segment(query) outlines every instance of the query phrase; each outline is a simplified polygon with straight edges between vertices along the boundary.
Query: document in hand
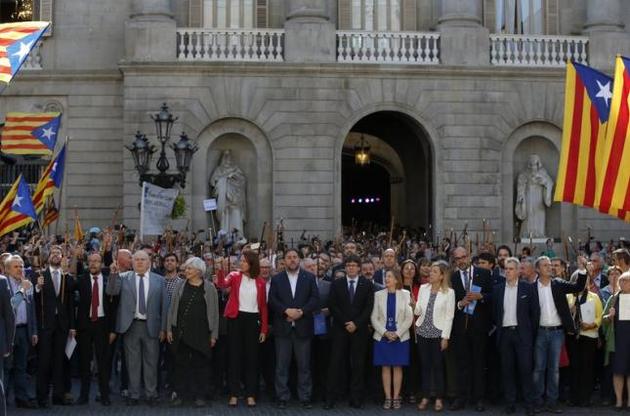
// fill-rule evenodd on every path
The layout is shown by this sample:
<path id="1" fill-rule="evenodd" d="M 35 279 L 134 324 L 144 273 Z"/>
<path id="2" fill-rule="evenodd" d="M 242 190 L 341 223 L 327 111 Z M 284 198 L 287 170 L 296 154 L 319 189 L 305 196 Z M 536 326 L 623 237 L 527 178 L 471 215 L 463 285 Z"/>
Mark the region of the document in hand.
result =
<path id="1" fill-rule="evenodd" d="M 619 317 L 619 320 L 624 321 L 629 321 L 630 319 L 630 294 L 620 294 L 619 297 L 619 311 L 617 312 Z"/>
<path id="2" fill-rule="evenodd" d="M 464 313 L 471 315 L 473 315 L 476 307 L 477 301 L 475 300 L 470 303 L 464 308 Z M 481 287 L 473 284 L 471 287 L 470 291 L 474 293 L 480 293 L 481 291 Z"/>
<path id="3" fill-rule="evenodd" d="M 590 301 L 588 301 L 580 305 L 581 314 L 582 318 L 582 322 L 587 324 L 591 324 L 595 322 L 595 306 L 594 302 Z"/>

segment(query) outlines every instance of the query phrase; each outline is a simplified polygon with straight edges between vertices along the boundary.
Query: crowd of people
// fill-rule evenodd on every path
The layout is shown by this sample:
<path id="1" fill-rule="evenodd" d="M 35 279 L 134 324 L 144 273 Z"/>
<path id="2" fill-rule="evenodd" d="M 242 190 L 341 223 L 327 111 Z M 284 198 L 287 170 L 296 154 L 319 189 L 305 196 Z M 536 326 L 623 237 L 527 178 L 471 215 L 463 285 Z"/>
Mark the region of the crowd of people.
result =
<path id="1" fill-rule="evenodd" d="M 586 244 L 574 251 L 575 262 L 556 256 L 551 243 L 539 255 L 527 244 L 519 253 L 484 240 L 483 244 L 460 243 L 445 239 L 438 244 L 403 233 L 397 242 L 389 235 L 352 232 L 331 242 L 301 239 L 295 247 L 280 245 L 275 251 L 244 241 L 229 245 L 181 237 L 169 231 L 153 244 L 144 244 L 112 229 L 94 231 L 85 241 L 73 242 L 67 237 L 15 234 L 0 240 L 0 333 L 2 396 L 19 408 L 48 408 L 52 405 L 86 405 L 94 399 L 109 407 L 115 389 L 129 406 L 205 406 L 225 398 L 228 406 L 255 406 L 261 397 L 269 397 L 283 410 L 295 398 L 304 409 L 319 401 L 328 410 L 347 400 L 352 408 L 362 408 L 368 396 L 387 410 L 411 404 L 421 410 L 459 410 L 470 406 L 482 413 L 488 403 L 503 403 L 506 413 L 515 413 L 520 402 L 527 413 L 562 413 L 561 401 L 569 406 L 612 405 L 619 410 L 630 407 L 630 255 L 625 243 Z M 72 378 L 79 375 L 80 391 L 72 393 Z M 97 394 L 91 394 L 92 380 L 97 380 Z"/>

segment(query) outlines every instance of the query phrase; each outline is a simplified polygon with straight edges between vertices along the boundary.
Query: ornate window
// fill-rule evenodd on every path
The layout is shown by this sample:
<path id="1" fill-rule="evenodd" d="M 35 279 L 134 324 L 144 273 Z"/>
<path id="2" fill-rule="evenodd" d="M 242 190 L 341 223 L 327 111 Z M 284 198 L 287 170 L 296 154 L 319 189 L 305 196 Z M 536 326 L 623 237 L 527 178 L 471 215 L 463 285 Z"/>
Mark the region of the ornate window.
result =
<path id="1" fill-rule="evenodd" d="M 400 31 L 402 27 L 402 7 L 403 0 L 346 0 L 339 2 L 339 13 L 341 25 L 344 29 L 374 31 Z"/>
<path id="2" fill-rule="evenodd" d="M 494 33 L 501 34 L 546 34 L 550 35 L 559 34 L 559 25 L 558 0 L 484 0 L 483 4 L 484 9 L 483 13 L 484 25 Z"/>
<path id="3" fill-rule="evenodd" d="M 252 28 L 256 27 L 256 12 L 257 2 L 254 0 L 203 0 L 203 27 L 210 28 L 230 29 L 245 28 Z"/>

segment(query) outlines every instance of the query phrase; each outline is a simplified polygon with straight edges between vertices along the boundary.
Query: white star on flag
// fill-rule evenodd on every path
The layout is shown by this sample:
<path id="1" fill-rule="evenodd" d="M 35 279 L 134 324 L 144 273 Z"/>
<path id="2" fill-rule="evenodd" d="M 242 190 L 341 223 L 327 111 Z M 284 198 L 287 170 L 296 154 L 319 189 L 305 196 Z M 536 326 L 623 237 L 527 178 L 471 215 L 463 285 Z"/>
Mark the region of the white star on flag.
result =
<path id="1" fill-rule="evenodd" d="M 24 198 L 17 195 L 16 195 L 13 202 L 12 207 L 21 207 L 21 200 Z"/>
<path id="2" fill-rule="evenodd" d="M 47 140 L 51 140 L 52 136 L 56 135 L 56 132 L 54 132 L 52 127 L 47 128 L 49 129 L 43 129 L 42 137 L 46 138 Z"/>
<path id="3" fill-rule="evenodd" d="M 609 106 L 609 102 L 612 97 L 612 94 L 610 88 L 612 83 L 608 82 L 605 84 L 601 84 L 598 79 L 597 81 L 596 79 L 597 85 L 598 83 L 599 90 L 597 94 L 596 93 L 596 98 L 602 98 L 605 102 L 607 107 Z"/>
<path id="4" fill-rule="evenodd" d="M 13 56 L 18 56 L 21 62 L 25 57 L 26 57 L 31 49 L 33 42 L 26 43 L 22 42 L 21 41 L 19 51 L 13 54 Z"/>
<path id="5" fill-rule="evenodd" d="M 56 172 L 56 170 L 58 162 L 54 162 L 54 163 L 51 170 L 52 172 Z"/>

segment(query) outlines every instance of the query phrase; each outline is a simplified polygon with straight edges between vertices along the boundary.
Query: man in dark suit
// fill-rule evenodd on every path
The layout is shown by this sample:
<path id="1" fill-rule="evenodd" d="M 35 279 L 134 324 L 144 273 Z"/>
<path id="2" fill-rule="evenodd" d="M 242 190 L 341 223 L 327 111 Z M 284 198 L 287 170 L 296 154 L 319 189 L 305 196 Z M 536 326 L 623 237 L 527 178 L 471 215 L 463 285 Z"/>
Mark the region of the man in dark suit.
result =
<path id="1" fill-rule="evenodd" d="M 2 387 L 4 382 L 4 358 L 10 354 L 12 350 L 15 332 L 15 316 L 12 308 L 10 291 L 8 279 L 3 276 L 0 279 L 0 355 L 0 380 Z M 2 398 L 4 403 L 6 403 L 4 393 L 4 386 L 0 392 L 0 398 Z"/>
<path id="2" fill-rule="evenodd" d="M 331 332 L 331 351 L 326 409 L 332 408 L 339 392 L 345 391 L 346 371 L 350 367 L 350 405 L 355 408 L 362 407 L 363 390 L 365 381 L 365 364 L 370 335 L 369 328 L 371 314 L 374 301 L 374 293 L 372 285 L 365 277 L 359 275 L 361 264 L 359 256 L 351 255 L 346 258 L 345 262 L 346 278 L 333 281 L 330 289 L 329 306 L 333 321 Z"/>
<path id="3" fill-rule="evenodd" d="M 552 269 L 549 257 L 541 256 L 536 260 L 535 265 L 538 276 L 534 292 L 535 299 L 539 306 L 540 312 L 535 321 L 538 325 L 535 342 L 534 371 L 533 375 L 534 391 L 534 399 L 539 411 L 546 410 L 552 413 L 561 413 L 562 411 L 556 407 L 559 394 L 559 365 L 561 349 L 564 343 L 565 331 L 569 333 L 575 333 L 576 329 L 570 312 L 566 294 L 583 292 L 587 279 L 586 258 L 578 257 L 578 270 L 576 274 L 576 279 L 572 282 L 552 277 Z M 543 393 L 546 397 L 546 404 L 543 410 Z"/>
<path id="4" fill-rule="evenodd" d="M 76 337 L 74 313 L 74 278 L 62 270 L 63 253 L 60 247 L 55 246 L 51 248 L 48 260 L 48 267 L 42 271 L 36 279 L 35 302 L 39 336 L 38 349 L 37 396 L 38 405 L 42 408 L 46 408 L 50 406 L 48 399 L 49 393 L 49 386 L 52 380 L 53 390 L 53 404 L 64 405 L 72 404 L 72 400 L 65 396 L 64 373 L 65 348 L 69 336 Z"/>
<path id="5" fill-rule="evenodd" d="M 389 269 L 393 268 L 397 266 L 396 261 L 396 253 L 394 249 L 389 248 L 384 251 L 382 255 L 382 259 L 383 267 L 376 271 L 373 276 L 373 282 L 384 287 L 385 283 L 385 271 Z"/>
<path id="6" fill-rule="evenodd" d="M 456 268 L 451 276 L 451 285 L 455 292 L 456 306 L 452 332 L 452 341 L 456 356 L 458 397 L 451 406 L 451 410 L 458 410 L 464 408 L 467 400 L 472 399 L 476 404 L 476 411 L 485 411 L 483 400 L 486 385 L 485 372 L 485 363 L 486 345 L 491 322 L 490 301 L 492 289 L 491 277 L 488 271 L 471 265 L 469 254 L 465 248 L 457 247 L 453 252 L 453 258 Z"/>
<path id="7" fill-rule="evenodd" d="M 299 255 L 297 250 L 290 249 L 285 252 L 285 270 L 272 278 L 268 303 L 273 314 L 273 330 L 275 338 L 276 358 L 276 370 L 275 385 L 279 408 L 284 409 L 291 395 L 288 386 L 289 370 L 294 353 L 298 372 L 298 394 L 304 408 L 312 407 L 311 401 L 312 385 L 310 365 L 311 349 L 311 342 L 314 331 L 313 313 L 319 311 L 319 294 L 314 275 L 299 268 Z"/>
<path id="8" fill-rule="evenodd" d="M 493 311 L 498 350 L 501 361 L 502 376 L 504 393 L 507 406 L 504 412 L 510 414 L 515 412 L 516 392 L 515 375 L 519 379 L 528 415 L 534 415 L 532 384 L 531 375 L 533 364 L 533 344 L 538 323 L 536 319 L 539 314 L 539 306 L 534 295 L 534 286 L 524 281 L 519 281 L 519 262 L 517 258 L 512 257 L 505 260 L 504 266 L 506 281 L 500 283 L 494 287 L 493 296 Z"/>
<path id="9" fill-rule="evenodd" d="M 26 372 L 29 348 L 37 345 L 38 339 L 32 283 L 24 275 L 24 263 L 20 256 L 13 256 L 9 255 L 6 259 L 5 270 L 7 275 L 11 297 L 11 305 L 15 314 L 15 336 L 11 355 L 5 359 L 5 375 L 4 382 L 6 391 L 12 383 L 14 392 L 16 408 L 37 408 L 37 402 L 29 396 L 29 389 Z"/>
<path id="10" fill-rule="evenodd" d="M 107 274 L 102 272 L 102 260 L 99 254 L 95 253 L 88 256 L 88 272 L 79 277 L 77 284 L 79 293 L 79 300 L 77 316 L 77 327 L 78 331 L 77 338 L 80 357 L 81 391 L 78 404 L 88 404 L 89 400 L 92 356 L 95 355 L 98 372 L 98 378 L 101 404 L 105 406 L 111 405 L 109 394 L 109 386 L 111 358 L 110 344 L 115 340 L 114 318 L 114 303 L 111 296 L 106 296 Z"/>

